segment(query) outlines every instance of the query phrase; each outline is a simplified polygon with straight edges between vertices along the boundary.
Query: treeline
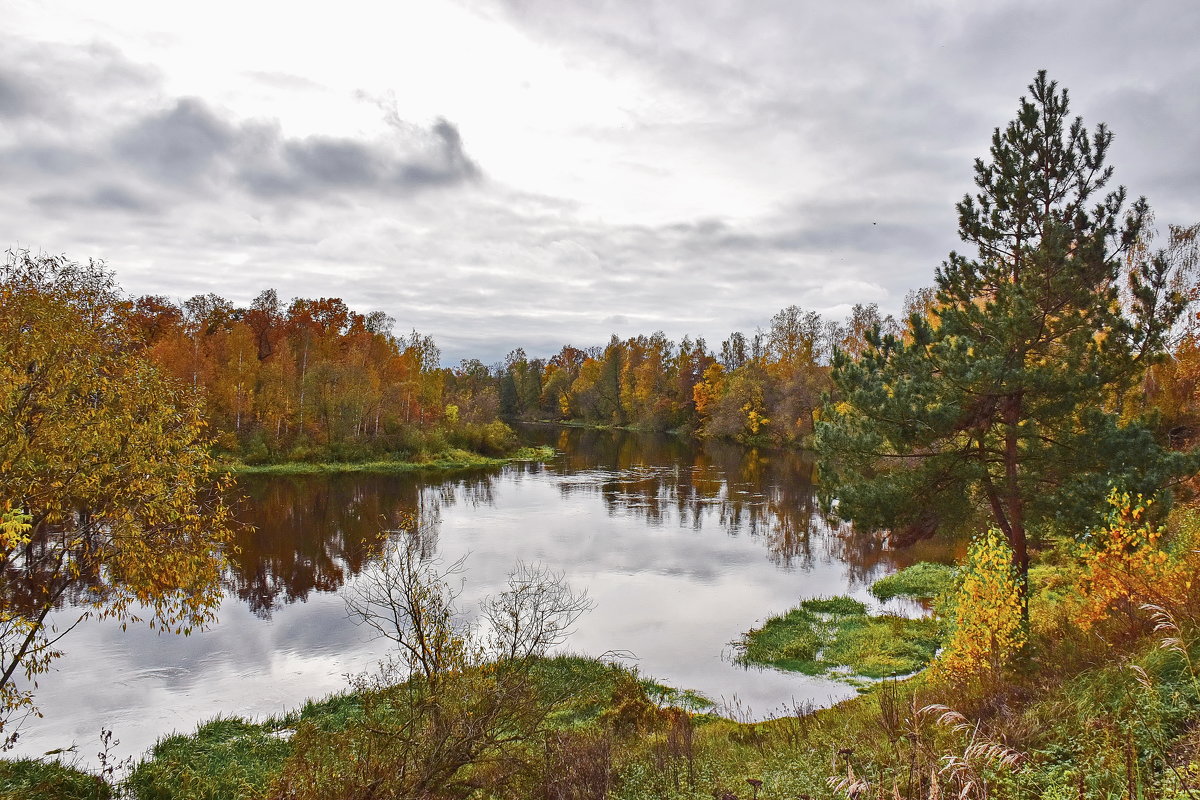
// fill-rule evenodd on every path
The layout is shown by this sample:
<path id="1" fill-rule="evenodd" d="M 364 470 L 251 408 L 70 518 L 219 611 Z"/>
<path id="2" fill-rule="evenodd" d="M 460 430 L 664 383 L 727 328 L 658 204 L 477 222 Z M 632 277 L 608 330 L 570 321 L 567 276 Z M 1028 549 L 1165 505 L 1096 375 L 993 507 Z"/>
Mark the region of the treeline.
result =
<path id="1" fill-rule="evenodd" d="M 473 396 L 487 401 L 472 408 L 477 417 L 495 413 L 506 419 L 554 421 L 678 431 L 761 444 L 802 445 L 813 432 L 824 397 L 837 395 L 830 377 L 834 349 L 856 358 L 868 348 L 868 334 L 877 328 L 880 336 L 907 337 L 902 325 L 891 315 L 882 316 L 876 304 L 856 304 L 844 322 L 825 318 L 792 305 L 774 315 L 768 328 L 749 335 L 736 331 L 713 349 L 701 338 L 673 342 L 660 332 L 623 339 L 613 336 L 607 346 L 581 349 L 566 345 L 550 359 L 531 358 L 520 348 L 510 352 L 504 362 L 489 370 L 478 361 L 464 362 L 446 381 L 457 390 L 457 402 L 469 404 Z M 1185 447 L 1200 439 L 1200 331 L 1197 318 L 1189 318 L 1173 333 L 1166 357 L 1152 365 L 1133 393 L 1119 401 L 1128 413 L 1151 413 L 1159 434 L 1174 447 Z M 937 301 L 932 287 L 908 293 L 901 320 L 914 314 L 933 320 Z M 1184 246 L 1197 234 L 1193 228 L 1173 232 L 1173 245 Z"/>
<path id="2" fill-rule="evenodd" d="M 845 321 L 831 320 L 793 305 L 774 314 L 768 329 L 748 334 L 735 332 L 711 350 L 704 338 L 669 341 L 662 332 L 621 340 L 614 335 L 607 346 L 581 350 L 567 345 L 549 359 L 528 358 L 523 348 L 515 350 L 491 373 L 498 412 L 506 418 L 565 421 L 695 432 L 701 435 L 778 444 L 800 443 L 811 433 L 824 393 L 830 389 L 829 370 L 834 348 L 858 354 L 866 347 L 869 330 L 899 330 L 892 316 L 882 316 L 876 304 L 856 304 Z M 913 292 L 906 301 L 906 314 L 929 303 L 928 293 Z M 457 374 L 480 373 L 480 365 L 466 362 Z"/>
<path id="3" fill-rule="evenodd" d="M 867 332 L 877 326 L 894 332 L 899 327 L 875 305 L 856 305 L 843 323 L 791 305 L 774 315 L 767 330 L 733 333 L 714 349 L 701 338 L 672 342 L 661 331 L 584 349 L 567 345 L 549 359 L 531 358 L 519 347 L 497 365 L 470 358 L 453 369 L 441 368 L 439 348 L 428 335 L 393 335 L 394 320 L 382 312 L 357 313 L 338 298 L 282 300 L 269 288 L 243 308 L 215 294 L 197 295 L 179 304 L 161 296 L 144 296 L 129 302 L 128 317 L 135 339 L 165 371 L 204 394 L 209 424 L 220 448 L 251 463 L 276 460 L 359 459 L 383 453 L 409 454 L 452 444 L 491 454 L 513 446 L 513 435 L 494 423 L 501 419 L 567 421 L 697 433 L 701 435 L 778 444 L 800 443 L 811 433 L 823 394 L 830 389 L 829 368 L 834 348 L 858 354 L 867 345 Z M 929 303 L 928 293 L 914 292 L 906 302 L 906 314 Z"/>
<path id="4" fill-rule="evenodd" d="M 870 330 L 900 335 L 902 327 L 874 304 L 856 304 L 845 320 L 828 319 L 793 305 L 774 314 L 766 330 L 732 333 L 715 348 L 701 338 L 672 341 L 659 331 L 582 349 L 567 345 L 550 358 L 531 358 L 519 347 L 496 365 L 469 358 L 453 369 L 442 368 L 437 343 L 423 334 L 393 335 L 394 320 L 381 311 L 359 314 L 337 298 L 282 300 L 268 288 L 244 308 L 214 294 L 198 295 L 178 304 L 160 296 L 143 296 L 128 303 L 128 323 L 135 339 L 165 371 L 204 394 L 210 428 L 220 448 L 250 463 L 285 460 L 356 460 L 384 454 L 406 457 L 456 446 L 495 455 L 515 447 L 516 437 L 497 420 L 543 420 L 679 431 L 777 446 L 803 444 L 813 431 L 824 396 L 831 391 L 830 366 L 835 348 L 856 357 L 867 348 Z M 1180 444 L 1193 438 L 1200 427 L 1200 337 L 1191 327 L 1181 332 L 1169 359 L 1153 368 L 1133 402 L 1159 410 L 1163 432 Z M 908 294 L 902 315 L 928 314 L 936 301 L 930 288 Z"/>
<path id="5" fill-rule="evenodd" d="M 205 395 L 208 422 L 219 448 L 251 463 L 278 460 L 356 460 L 386 453 L 405 457 L 422 452 L 436 452 L 454 444 L 481 451 L 504 451 L 516 442 L 506 428 L 479 429 L 446 420 L 445 382 L 448 373 L 439 366 L 440 352 L 431 338 L 415 332 L 399 337 L 392 334 L 394 320 L 382 312 L 356 313 L 339 298 L 295 299 L 285 305 L 274 290 L 264 290 L 246 307 L 238 307 L 216 294 L 198 295 L 178 304 L 160 296 L 144 296 L 130 303 L 128 318 L 137 340 L 161 368 Z"/>

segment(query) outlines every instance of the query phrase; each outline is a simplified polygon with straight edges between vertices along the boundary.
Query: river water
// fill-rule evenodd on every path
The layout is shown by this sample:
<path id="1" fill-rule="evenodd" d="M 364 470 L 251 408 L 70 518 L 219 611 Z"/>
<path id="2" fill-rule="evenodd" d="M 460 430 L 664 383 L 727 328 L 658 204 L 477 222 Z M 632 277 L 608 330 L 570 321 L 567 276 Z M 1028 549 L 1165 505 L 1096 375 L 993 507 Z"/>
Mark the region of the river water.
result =
<path id="1" fill-rule="evenodd" d="M 563 649 L 594 655 L 614 653 L 660 683 L 701 691 L 737 718 L 762 718 L 806 704 L 828 705 L 854 692 L 841 682 L 736 666 L 731 645 L 741 633 L 810 596 L 848 594 L 870 602 L 866 589 L 874 579 L 917 560 L 939 560 L 947 555 L 935 546 L 891 552 L 874 537 L 829 527 L 814 505 L 814 463 L 800 453 L 758 450 L 720 442 L 696 442 L 671 436 L 529 426 L 522 432 L 531 443 L 552 444 L 559 452 L 551 462 L 455 473 L 242 478 L 236 490 L 237 516 L 243 526 L 216 626 L 189 637 L 160 635 L 141 627 L 86 621 L 61 641 L 65 654 L 39 683 L 36 699 L 45 717 L 25 722 L 15 755 L 32 755 L 75 745 L 79 759 L 94 764 L 101 728 L 114 731 L 117 756 L 140 755 L 165 733 L 187 732 L 216 715 L 263 717 L 345 688 L 348 676 L 371 671 L 386 654 L 386 646 L 348 618 L 341 591 L 360 576 L 380 532 L 419 524 L 425 554 L 448 562 L 466 557 L 460 605 L 468 616 L 482 596 L 500 591 L 515 561 L 538 562 L 564 574 L 573 588 L 587 591 L 595 608 L 579 620 Z"/>

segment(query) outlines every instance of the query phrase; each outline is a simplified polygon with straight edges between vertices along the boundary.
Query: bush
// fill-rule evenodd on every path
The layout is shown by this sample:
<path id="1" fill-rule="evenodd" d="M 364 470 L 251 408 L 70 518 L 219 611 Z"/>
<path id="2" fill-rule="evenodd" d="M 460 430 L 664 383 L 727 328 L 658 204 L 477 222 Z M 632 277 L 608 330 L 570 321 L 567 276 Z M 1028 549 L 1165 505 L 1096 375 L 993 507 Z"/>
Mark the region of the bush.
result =
<path id="1" fill-rule="evenodd" d="M 449 433 L 450 441 L 456 446 L 488 456 L 495 457 L 510 454 L 520 443 L 515 431 L 505 423 L 497 420 L 486 424 L 474 423 L 463 423 L 453 428 Z"/>

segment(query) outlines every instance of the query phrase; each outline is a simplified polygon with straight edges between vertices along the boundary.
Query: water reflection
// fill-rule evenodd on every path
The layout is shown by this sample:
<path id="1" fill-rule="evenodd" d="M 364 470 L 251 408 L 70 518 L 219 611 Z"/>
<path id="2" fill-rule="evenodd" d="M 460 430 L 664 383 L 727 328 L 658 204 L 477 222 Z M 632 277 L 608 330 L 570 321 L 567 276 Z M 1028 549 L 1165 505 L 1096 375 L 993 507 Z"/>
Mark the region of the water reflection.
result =
<path id="1" fill-rule="evenodd" d="M 784 570 L 809 570 L 816 563 L 844 562 L 851 588 L 869 583 L 881 574 L 919 560 L 943 560 L 953 555 L 939 542 L 899 551 L 888 548 L 880 537 L 829 524 L 815 502 L 816 465 L 809 455 L 790 451 L 764 451 L 719 441 L 698 442 L 669 435 L 527 426 L 521 432 L 532 443 L 554 445 L 561 455 L 548 464 L 516 464 L 504 473 L 518 483 L 523 477 L 551 481 L 564 501 L 594 496 L 610 516 L 634 517 L 652 528 L 674 526 L 698 531 L 714 525 L 730 537 L 744 536 L 761 542 L 767 558 Z M 312 592 L 333 592 L 362 570 L 382 530 L 422 530 L 423 556 L 434 556 L 444 509 L 491 507 L 496 503 L 498 471 L 484 470 L 432 477 L 418 474 L 263 477 L 244 477 L 238 485 L 237 516 L 246 526 L 234 556 L 227 587 L 258 616 L 268 620 L 276 607 L 307 599 Z M 520 518 L 506 524 L 525 525 Z"/>
<path id="2" fill-rule="evenodd" d="M 231 554 L 227 589 L 245 602 L 255 615 L 268 620 L 276 606 L 306 600 L 312 592 L 336 592 L 349 578 L 360 573 L 386 531 L 422 530 L 421 556 L 429 558 L 437 551 L 437 534 L 443 508 L 461 501 L 470 505 L 491 504 L 495 471 L 467 473 L 449 481 L 430 484 L 416 475 L 321 475 L 280 477 L 250 476 L 241 480 L 232 499 L 242 531 L 236 552 Z"/>

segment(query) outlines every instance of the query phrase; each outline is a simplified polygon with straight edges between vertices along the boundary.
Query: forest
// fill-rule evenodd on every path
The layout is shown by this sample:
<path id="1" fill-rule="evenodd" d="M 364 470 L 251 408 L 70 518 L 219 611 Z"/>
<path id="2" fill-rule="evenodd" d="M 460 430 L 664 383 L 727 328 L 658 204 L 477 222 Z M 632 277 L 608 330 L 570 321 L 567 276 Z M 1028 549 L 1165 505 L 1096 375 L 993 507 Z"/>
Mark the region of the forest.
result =
<path id="1" fill-rule="evenodd" d="M 835 352 L 852 359 L 868 350 L 870 334 L 905 336 L 905 326 L 873 304 L 857 304 L 843 321 L 790 305 L 772 316 L 767 330 L 732 333 L 714 349 L 701 336 L 673 342 L 660 331 L 583 348 L 566 345 L 550 357 L 531 357 L 520 347 L 492 366 L 473 358 L 445 368 L 434 338 L 414 332 L 397 337 L 394 320 L 382 312 L 356 313 L 337 298 L 279 300 L 275 290 L 265 290 L 245 309 L 211 293 L 176 303 L 156 295 L 127 301 L 127 322 L 138 344 L 165 372 L 203 393 L 210 426 L 222 451 L 251 464 L 279 461 L 354 461 L 386 453 L 406 457 L 451 441 L 490 454 L 504 452 L 506 437 L 480 434 L 482 427 L 497 421 L 551 421 L 669 431 L 774 446 L 810 447 L 823 402 L 834 386 L 830 376 Z M 1194 389 L 1200 376 L 1200 331 L 1189 316 L 1171 332 L 1166 358 L 1150 366 L 1131 401 L 1139 412 L 1157 414 L 1156 430 L 1180 447 L 1192 441 L 1200 415 Z M 1171 228 L 1167 248 L 1181 292 L 1194 297 L 1199 290 L 1194 269 L 1196 228 Z M 931 317 L 938 301 L 933 287 L 909 292 L 901 318 Z"/>
<path id="2" fill-rule="evenodd" d="M 876 305 L 856 305 L 844 323 L 790 305 L 772 317 L 768 331 L 734 332 L 714 351 L 700 338 L 671 342 L 660 332 L 582 349 L 567 345 L 549 358 L 530 358 L 521 347 L 493 366 L 471 358 L 452 368 L 442 367 L 436 341 L 415 331 L 401 337 L 392 333 L 396 322 L 381 311 L 359 314 L 337 298 L 279 300 L 275 290 L 263 290 L 248 307 L 238 307 L 214 294 L 196 296 L 178 304 L 158 295 L 129 300 L 123 314 L 137 345 L 167 373 L 202 393 L 218 448 L 249 463 L 320 460 L 351 461 L 385 453 L 407 456 L 438 445 L 436 432 L 469 446 L 499 453 L 505 440 L 489 441 L 477 431 L 498 420 L 564 421 L 683 432 L 769 444 L 801 446 L 809 441 L 828 381 L 833 352 L 861 353 L 873 328 L 899 332 L 895 319 L 881 317 Z M 905 312 L 918 313 L 932 301 L 932 291 L 910 293 Z"/>

